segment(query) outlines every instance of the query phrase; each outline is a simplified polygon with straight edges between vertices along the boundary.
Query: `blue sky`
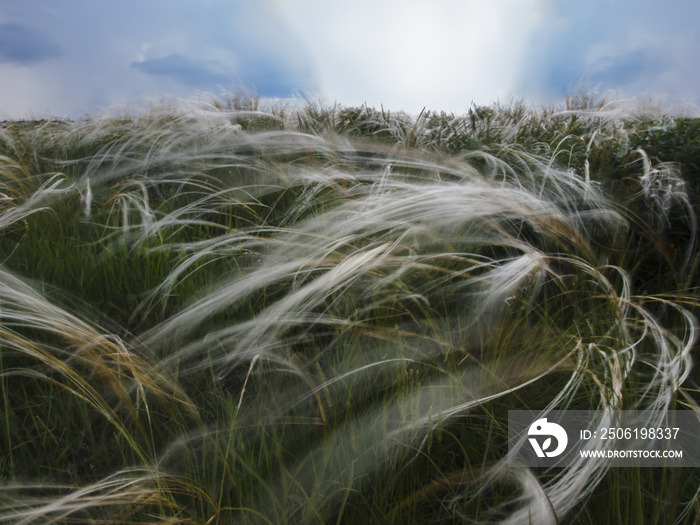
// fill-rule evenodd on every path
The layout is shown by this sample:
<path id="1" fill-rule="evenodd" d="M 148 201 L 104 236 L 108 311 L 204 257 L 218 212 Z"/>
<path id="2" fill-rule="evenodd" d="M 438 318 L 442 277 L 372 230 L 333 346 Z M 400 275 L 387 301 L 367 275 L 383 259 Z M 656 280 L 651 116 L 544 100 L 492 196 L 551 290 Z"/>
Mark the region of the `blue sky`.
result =
<path id="1" fill-rule="evenodd" d="M 662 97 L 669 105 L 688 104 L 693 113 L 700 104 L 700 61 L 695 50 L 700 48 L 700 1 L 672 0 L 664 3 L 647 0 L 591 0 L 584 2 L 545 0 L 263 0 L 123 0 L 117 3 L 91 0 L 4 0 L 0 5 L 0 118 L 73 117 L 140 104 L 150 99 L 202 97 L 204 92 L 219 95 L 246 87 L 264 98 L 281 99 L 302 95 L 331 104 L 358 105 L 363 103 L 416 113 L 424 108 L 462 113 L 473 103 L 484 104 L 516 98 L 539 104 L 560 104 L 567 92 L 582 86 L 600 93 L 614 89 L 623 97 Z"/>

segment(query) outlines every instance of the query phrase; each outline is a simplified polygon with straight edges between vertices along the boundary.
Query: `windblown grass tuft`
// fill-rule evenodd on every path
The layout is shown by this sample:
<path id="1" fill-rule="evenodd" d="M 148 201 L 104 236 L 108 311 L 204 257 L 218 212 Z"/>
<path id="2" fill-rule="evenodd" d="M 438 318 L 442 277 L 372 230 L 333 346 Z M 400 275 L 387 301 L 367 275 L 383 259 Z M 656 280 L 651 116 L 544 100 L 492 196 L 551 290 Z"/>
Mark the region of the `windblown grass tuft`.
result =
<path id="1" fill-rule="evenodd" d="M 473 107 L 463 116 L 424 111 L 417 117 L 369 108 L 260 108 L 255 100 L 240 99 L 151 107 L 144 113 L 71 122 L 5 123 L 0 129 L 0 451 L 0 522 L 334 523 L 691 523 L 698 520 L 699 475 L 693 469 L 594 469 L 584 463 L 550 471 L 507 467 L 507 410 L 593 409 L 603 423 L 613 409 L 649 409 L 659 418 L 672 408 L 698 412 L 697 371 L 693 369 L 698 303 L 697 215 L 700 144 L 697 121 L 623 110 L 583 98 L 561 111 L 518 106 Z M 675 129 L 686 138 L 679 148 Z"/>

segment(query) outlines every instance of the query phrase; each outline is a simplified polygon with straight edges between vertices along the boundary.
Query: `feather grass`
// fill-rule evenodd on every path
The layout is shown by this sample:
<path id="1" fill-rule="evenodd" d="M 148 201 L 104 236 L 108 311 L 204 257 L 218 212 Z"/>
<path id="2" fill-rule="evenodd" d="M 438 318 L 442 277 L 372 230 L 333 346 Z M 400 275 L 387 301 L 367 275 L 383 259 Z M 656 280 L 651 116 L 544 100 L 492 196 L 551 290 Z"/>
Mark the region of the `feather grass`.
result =
<path id="1" fill-rule="evenodd" d="M 337 521 L 560 523 L 568 519 L 604 521 L 610 498 L 625 498 L 615 469 L 595 469 L 581 461 L 556 472 L 508 468 L 505 417 L 508 409 L 589 409 L 604 423 L 613 409 L 650 409 L 656 419 L 679 406 L 698 412 L 692 354 L 696 343 L 697 227 L 692 186 L 682 177 L 686 164 L 652 158 L 639 137 L 659 132 L 644 114 L 573 99 L 565 111 L 510 106 L 474 107 L 463 117 L 422 111 L 418 117 L 363 108 L 262 109 L 248 100 L 231 100 L 153 107 L 143 114 L 29 126 L 6 125 L 0 135 L 0 223 L 4 266 L 0 270 L 0 383 L 4 448 L 0 520 L 17 522 L 111 521 L 304 523 Z M 633 472 L 639 490 L 625 503 L 640 524 L 669 506 L 679 523 L 695 514 L 697 476 L 691 471 L 649 502 L 640 486 L 668 473 Z M 678 125 L 674 119 L 660 119 L 663 129 Z"/>

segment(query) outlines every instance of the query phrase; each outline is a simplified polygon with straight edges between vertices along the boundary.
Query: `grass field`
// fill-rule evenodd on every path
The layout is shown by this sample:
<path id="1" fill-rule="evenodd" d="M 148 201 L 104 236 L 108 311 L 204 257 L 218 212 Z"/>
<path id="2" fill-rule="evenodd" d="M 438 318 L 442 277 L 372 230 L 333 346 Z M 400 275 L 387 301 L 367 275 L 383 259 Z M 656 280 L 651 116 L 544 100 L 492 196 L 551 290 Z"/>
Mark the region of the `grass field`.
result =
<path id="1" fill-rule="evenodd" d="M 0 132 L 0 521 L 16 523 L 626 523 L 697 523 L 700 519 L 700 473 L 695 469 L 590 468 L 584 464 L 551 470 L 507 467 L 507 410 L 584 409 L 600 413 L 621 409 L 698 411 L 698 371 L 694 367 L 700 270 L 696 217 L 700 200 L 700 121 L 577 95 L 563 108 L 535 108 L 520 104 L 476 107 L 461 116 L 425 111 L 417 117 L 364 107 L 260 107 L 255 99 L 241 98 L 152 106 L 141 112 L 74 121 L 4 122 Z"/>

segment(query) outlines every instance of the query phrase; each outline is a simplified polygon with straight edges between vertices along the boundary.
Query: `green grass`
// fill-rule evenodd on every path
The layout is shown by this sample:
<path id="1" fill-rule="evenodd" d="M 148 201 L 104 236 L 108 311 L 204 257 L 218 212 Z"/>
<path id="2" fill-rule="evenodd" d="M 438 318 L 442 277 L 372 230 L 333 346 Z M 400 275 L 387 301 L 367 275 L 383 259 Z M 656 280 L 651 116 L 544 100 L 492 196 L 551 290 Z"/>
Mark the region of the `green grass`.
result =
<path id="1" fill-rule="evenodd" d="M 581 96 L 570 98 L 565 109 L 534 108 L 524 105 L 473 107 L 463 116 L 424 111 L 416 117 L 365 107 L 260 108 L 255 99 L 235 98 L 196 105 L 154 106 L 140 113 L 72 122 L 5 122 L 0 131 L 0 521 L 16 523 L 463 523 L 695 523 L 699 518 L 700 474 L 694 469 L 508 469 L 507 464 L 507 410 L 634 409 L 698 411 L 698 372 L 693 366 L 700 263 L 696 241 L 700 144 L 698 121 Z"/>

